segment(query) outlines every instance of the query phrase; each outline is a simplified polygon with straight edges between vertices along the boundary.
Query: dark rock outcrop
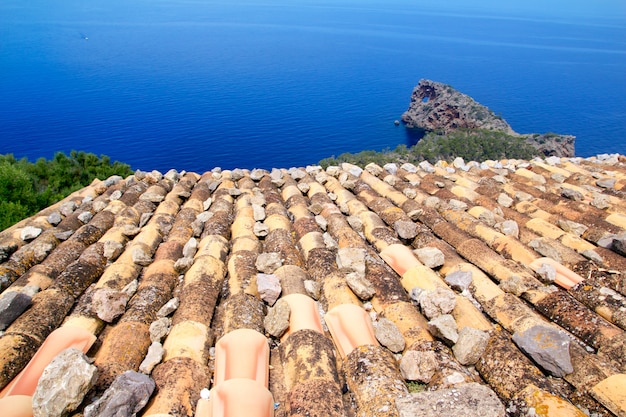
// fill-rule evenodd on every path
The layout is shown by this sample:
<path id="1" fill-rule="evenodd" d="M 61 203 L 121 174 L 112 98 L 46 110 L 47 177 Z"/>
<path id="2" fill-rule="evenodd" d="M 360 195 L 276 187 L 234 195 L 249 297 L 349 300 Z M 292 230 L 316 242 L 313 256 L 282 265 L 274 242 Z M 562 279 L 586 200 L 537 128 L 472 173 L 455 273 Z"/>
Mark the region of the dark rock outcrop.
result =
<path id="1" fill-rule="evenodd" d="M 458 91 L 448 85 L 426 79 L 422 79 L 413 91 L 409 108 L 401 117 L 408 128 L 418 128 L 428 132 L 436 131 L 446 133 L 459 129 L 480 129 L 498 131 L 511 135 L 525 138 L 528 143 L 537 149 L 545 156 L 573 157 L 575 137 L 570 135 L 561 135 L 552 133 L 540 134 L 520 134 L 514 131 L 506 121 L 487 107 L 477 102 L 469 96 Z"/>

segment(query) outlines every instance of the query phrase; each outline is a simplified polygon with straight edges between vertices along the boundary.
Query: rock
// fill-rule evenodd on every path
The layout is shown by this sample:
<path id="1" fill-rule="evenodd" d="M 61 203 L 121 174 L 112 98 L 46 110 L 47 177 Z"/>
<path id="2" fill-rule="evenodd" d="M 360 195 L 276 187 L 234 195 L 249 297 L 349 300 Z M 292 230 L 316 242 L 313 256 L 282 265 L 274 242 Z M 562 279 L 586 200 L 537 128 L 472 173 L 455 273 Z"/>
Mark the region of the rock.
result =
<path id="1" fill-rule="evenodd" d="M 403 379 L 411 381 L 418 381 L 427 384 L 429 383 L 439 367 L 439 362 L 436 353 L 433 351 L 423 351 L 409 350 L 403 354 L 402 358 L 400 361 L 400 369 Z"/>
<path id="2" fill-rule="evenodd" d="M 286 332 L 289 327 L 290 311 L 289 303 L 280 298 L 268 311 L 268 312 L 264 319 L 264 328 L 267 333 L 274 337 L 279 338 Z"/>
<path id="3" fill-rule="evenodd" d="M 250 174 L 250 178 L 254 181 L 260 181 L 267 173 L 267 171 L 263 169 L 253 169 Z"/>
<path id="4" fill-rule="evenodd" d="M 350 288 L 360 299 L 364 300 L 368 300 L 372 298 L 375 294 L 375 289 L 371 282 L 365 278 L 365 276 L 360 274 L 356 272 L 351 272 L 345 275 L 346 283 Z"/>
<path id="5" fill-rule="evenodd" d="M 380 318 L 374 322 L 375 334 L 376 339 L 384 346 L 388 348 L 392 352 L 396 353 L 401 352 L 404 350 L 406 342 L 402 334 L 395 324 L 391 320 L 384 318 Z"/>
<path id="6" fill-rule="evenodd" d="M 556 277 L 556 271 L 554 267 L 550 264 L 546 263 L 543 263 L 536 272 L 544 283 L 549 283 L 547 284 L 553 283 Z"/>
<path id="7" fill-rule="evenodd" d="M 52 225 L 55 226 L 59 224 L 62 220 L 61 214 L 57 211 L 56 211 L 52 213 L 47 217 L 47 221 Z"/>
<path id="8" fill-rule="evenodd" d="M 77 207 L 76 203 L 73 201 L 69 201 L 61 204 L 60 208 L 60 212 L 62 216 L 66 217 L 72 214 Z"/>
<path id="9" fill-rule="evenodd" d="M 409 396 L 396 399 L 396 406 L 400 417 L 439 417 L 444 415 L 449 416 L 478 417 L 506 417 L 505 408 L 495 393 L 487 386 L 472 382 L 447 389 L 409 394 Z"/>
<path id="10" fill-rule="evenodd" d="M 336 259 L 338 267 L 340 271 L 347 274 L 353 272 L 360 276 L 365 276 L 366 269 L 365 256 L 366 254 L 364 249 L 358 248 L 341 248 L 337 251 L 337 255 Z"/>
<path id="11" fill-rule="evenodd" d="M 425 248 L 416 249 L 413 251 L 421 262 L 428 267 L 432 269 L 437 268 L 443 265 L 445 260 L 444 255 L 440 250 L 434 247 L 423 247 Z"/>
<path id="12" fill-rule="evenodd" d="M 416 224 L 411 221 L 399 220 L 393 223 L 393 227 L 396 232 L 401 239 L 410 240 L 416 237 L 418 232 L 418 228 Z"/>
<path id="13" fill-rule="evenodd" d="M 494 224 L 495 228 L 505 235 L 510 236 L 517 238 L 519 237 L 519 227 L 518 223 L 512 220 L 507 220 Z"/>
<path id="14" fill-rule="evenodd" d="M 550 326 L 536 325 L 522 332 L 516 332 L 512 338 L 513 342 L 524 352 L 538 365 L 545 371 L 554 376 L 559 378 L 564 376 L 573 372 L 569 350 L 570 340 L 566 334 Z"/>
<path id="15" fill-rule="evenodd" d="M 297 188 L 304 194 L 306 194 L 308 193 L 310 189 L 310 185 L 306 182 L 300 182 L 297 184 Z"/>
<path id="16" fill-rule="evenodd" d="M 558 251 L 554 247 L 552 243 L 548 240 L 544 238 L 539 238 L 531 240 L 527 245 L 532 248 L 537 252 L 541 254 L 542 256 L 551 258 L 559 262 L 561 261 L 561 257 Z"/>
<path id="17" fill-rule="evenodd" d="M 468 207 L 466 203 L 459 200 L 454 199 L 450 199 L 448 203 L 448 207 L 452 210 L 459 211 L 465 211 Z M 439 188 L 444 188 L 445 184 L 441 187 Z"/>
<path id="18" fill-rule="evenodd" d="M 103 255 L 109 260 L 115 260 L 124 251 L 124 246 L 119 242 L 111 240 L 107 240 L 104 244 L 104 250 Z"/>
<path id="19" fill-rule="evenodd" d="M 449 345 L 454 345 L 458 341 L 458 337 L 457 326 L 455 321 L 452 315 L 448 314 L 444 314 L 428 322 L 428 329 L 433 336 L 440 339 L 445 343 Z"/>
<path id="20" fill-rule="evenodd" d="M 258 204 L 252 204 L 253 214 L 254 220 L 257 221 L 263 221 L 266 217 L 266 213 L 264 207 Z"/>
<path id="21" fill-rule="evenodd" d="M 257 276 L 257 287 L 260 298 L 270 306 L 274 304 L 280 295 L 282 290 L 279 277 L 273 274 L 268 274 L 259 273 Z"/>
<path id="22" fill-rule="evenodd" d="M 175 297 L 171 299 L 161 307 L 157 313 L 157 317 L 164 317 L 168 316 L 172 313 L 178 309 L 180 303 L 179 298 Z"/>
<path id="23" fill-rule="evenodd" d="M 263 223 L 259 222 L 256 222 L 253 228 L 253 233 L 258 237 L 264 237 L 268 235 L 269 231 L 269 227 Z"/>
<path id="24" fill-rule="evenodd" d="M 589 228 L 582 224 L 570 220 L 560 219 L 559 218 L 558 223 L 559 227 L 566 232 L 571 233 L 579 237 Z"/>
<path id="25" fill-rule="evenodd" d="M 463 292 L 467 290 L 472 283 L 472 271 L 456 271 L 449 274 L 445 277 L 445 281 L 452 289 L 456 291 Z"/>
<path id="26" fill-rule="evenodd" d="M 160 342 L 163 338 L 169 334 L 171 327 L 172 322 L 170 318 L 166 317 L 162 317 L 152 322 L 149 328 L 151 342 Z"/>
<path id="27" fill-rule="evenodd" d="M 463 169 L 465 166 L 465 162 L 463 158 L 461 157 L 457 157 L 453 160 L 452 165 L 453 167 L 457 169 Z"/>
<path id="28" fill-rule="evenodd" d="M 341 169 L 347 172 L 353 176 L 359 178 L 363 171 L 363 169 L 355 165 L 348 163 L 342 163 L 341 165 Z"/>
<path id="29" fill-rule="evenodd" d="M 313 280 L 304 280 L 304 284 L 305 290 L 306 290 L 308 295 L 315 300 L 319 300 L 319 299 L 321 295 L 321 285 L 317 282 Z"/>
<path id="30" fill-rule="evenodd" d="M 191 237 L 186 243 L 183 248 L 182 252 L 184 257 L 189 258 L 193 258 L 197 251 L 198 245 L 198 241 L 193 237 Z"/>
<path id="31" fill-rule="evenodd" d="M 255 263 L 257 270 L 265 274 L 271 274 L 275 271 L 282 266 L 281 254 L 277 252 L 269 252 L 267 253 L 262 253 L 258 255 Z"/>
<path id="32" fill-rule="evenodd" d="M 33 417 L 59 417 L 64 416 L 75 410 L 82 402 L 86 394 L 95 384 L 97 377 L 97 369 L 79 349 L 69 348 L 56 355 L 45 368 L 38 382 L 32 398 Z"/>
<path id="33" fill-rule="evenodd" d="M 81 222 L 85 224 L 89 222 L 93 217 L 93 215 L 92 213 L 88 211 L 83 211 L 78 217 L 78 218 Z"/>
<path id="34" fill-rule="evenodd" d="M 21 292 L 13 291 L 6 291 L 0 299 L 0 331 L 4 330 L 18 317 L 32 304 L 32 297 Z"/>
<path id="35" fill-rule="evenodd" d="M 622 234 L 614 237 L 612 243 L 612 249 L 624 256 L 626 256 L 626 234 Z"/>
<path id="36" fill-rule="evenodd" d="M 126 306 L 130 298 L 125 292 L 115 290 L 108 288 L 98 288 L 94 293 L 92 297 L 92 311 L 102 320 L 107 323 L 112 323 L 125 312 Z"/>
<path id="37" fill-rule="evenodd" d="M 430 80 L 422 79 L 413 91 L 409 108 L 402 116 L 402 120 L 406 123 L 409 128 L 420 128 L 427 131 L 441 131 L 449 133 L 457 129 L 486 129 L 499 131 L 514 135 L 514 132 L 507 122 L 494 114 L 491 110 L 475 101 L 467 95 L 461 93 L 448 85 Z"/>
<path id="38" fill-rule="evenodd" d="M 25 241 L 29 241 L 34 239 L 39 236 L 42 232 L 42 229 L 37 227 L 27 226 L 22 229 L 20 235 L 21 240 Z"/>
<path id="39" fill-rule="evenodd" d="M 315 220 L 318 226 L 324 231 L 326 231 L 328 226 L 328 224 L 327 219 L 320 215 L 316 215 L 315 218 Z"/>
<path id="40" fill-rule="evenodd" d="M 422 292 L 419 297 L 419 303 L 423 313 L 428 319 L 433 319 L 443 315 L 449 314 L 454 308 L 456 304 L 456 296 L 454 292 L 444 288 L 439 287 L 434 290 L 426 291 Z"/>
<path id="41" fill-rule="evenodd" d="M 329 233 L 325 232 L 322 237 L 323 237 L 323 241 L 327 249 L 331 249 L 332 250 L 338 249 L 338 244 Z"/>
<path id="42" fill-rule="evenodd" d="M 144 249 L 140 247 L 135 247 L 137 248 L 134 248 L 131 254 L 133 262 L 138 265 L 143 266 L 147 266 L 151 264 L 152 262 L 152 257 L 144 251 Z"/>
<path id="43" fill-rule="evenodd" d="M 397 172 L 398 168 L 396 164 L 394 163 L 388 163 L 383 166 L 383 169 L 393 175 L 395 175 Z"/>
<path id="44" fill-rule="evenodd" d="M 599 264 L 603 264 L 604 263 L 604 259 L 595 251 L 590 249 L 587 249 L 580 253 L 586 258 L 590 260 Z"/>
<path id="45" fill-rule="evenodd" d="M 528 286 L 525 283 L 518 275 L 513 275 L 508 278 L 500 282 L 499 286 L 502 291 L 513 294 L 518 297 L 528 290 Z"/>
<path id="46" fill-rule="evenodd" d="M 436 171 L 435 168 L 430 162 L 426 161 L 422 161 L 418 165 L 421 170 L 427 173 L 433 173 Z"/>
<path id="47" fill-rule="evenodd" d="M 155 389 L 155 382 L 149 377 L 141 373 L 133 371 L 127 371 L 115 377 L 116 378 L 110 386 L 98 400 L 84 409 L 84 417 L 129 417 L 134 416 L 146 406 L 151 396 Z"/>
<path id="48" fill-rule="evenodd" d="M 346 220 L 350 226 L 355 232 L 359 233 L 363 231 L 363 224 L 360 218 L 356 216 L 348 216 L 347 215 Z"/>
<path id="49" fill-rule="evenodd" d="M 616 183 L 616 179 L 612 178 L 606 178 L 602 179 L 598 179 L 595 184 L 599 187 L 607 189 L 614 189 Z"/>
<path id="50" fill-rule="evenodd" d="M 370 163 L 365 166 L 365 170 L 374 176 L 378 176 L 382 174 L 385 170 L 378 165 L 374 163 Z"/>
<path id="51" fill-rule="evenodd" d="M 461 365 L 474 365 L 480 358 L 485 350 L 486 347 L 489 340 L 489 333 L 469 327 L 463 327 L 458 334 L 458 340 L 452 349 L 455 356 Z"/>
<path id="52" fill-rule="evenodd" d="M 155 366 L 160 363 L 165 353 L 165 351 L 161 343 L 156 341 L 151 344 L 145 357 L 139 367 L 139 371 L 147 375 L 151 373 Z"/>
<path id="53" fill-rule="evenodd" d="M 194 262 L 194 258 L 184 257 L 180 258 L 175 262 L 174 267 L 177 273 L 182 274 L 186 273 L 191 267 Z"/>
<path id="54" fill-rule="evenodd" d="M 572 188 L 563 187 L 561 190 L 561 195 L 566 198 L 576 201 L 581 201 L 585 198 L 584 197 L 582 193 L 576 190 L 570 189 Z"/>

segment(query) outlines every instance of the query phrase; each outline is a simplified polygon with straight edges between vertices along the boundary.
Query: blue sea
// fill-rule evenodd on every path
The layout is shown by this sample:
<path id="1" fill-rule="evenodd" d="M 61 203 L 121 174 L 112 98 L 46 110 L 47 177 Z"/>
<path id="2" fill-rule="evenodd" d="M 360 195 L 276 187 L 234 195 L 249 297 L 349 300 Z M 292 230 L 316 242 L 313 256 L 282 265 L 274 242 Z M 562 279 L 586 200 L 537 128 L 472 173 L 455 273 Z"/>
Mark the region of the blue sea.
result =
<path id="1" fill-rule="evenodd" d="M 40 157 L 51 158 L 56 151 L 83 150 L 128 163 L 134 169 L 166 171 L 172 169 L 202 172 L 215 168 L 262 168 L 304 166 L 330 156 L 367 149 L 381 150 L 415 142 L 413 133 L 394 123 L 408 107 L 412 89 L 422 77 L 447 83 L 503 116 L 518 133 L 553 132 L 576 135 L 576 154 L 582 156 L 626 151 L 626 8 L 623 1 L 584 2 L 555 0 L 498 2 L 493 0 L 436 2 L 421 0 L 362 1 L 250 0 L 67 0 L 53 3 L 41 0 L 2 0 L 0 7 L 0 154 L 10 153 L 33 161 Z M 592 3 L 590 12 L 583 3 Z"/>

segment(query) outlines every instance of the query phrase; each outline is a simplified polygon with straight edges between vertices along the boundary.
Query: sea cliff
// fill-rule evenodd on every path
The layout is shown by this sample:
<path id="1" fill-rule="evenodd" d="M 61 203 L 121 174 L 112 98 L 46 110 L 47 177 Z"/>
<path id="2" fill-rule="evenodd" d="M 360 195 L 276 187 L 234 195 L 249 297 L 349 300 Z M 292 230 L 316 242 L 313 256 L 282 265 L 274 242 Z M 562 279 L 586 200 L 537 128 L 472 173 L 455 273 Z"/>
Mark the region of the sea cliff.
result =
<path id="1" fill-rule="evenodd" d="M 440 132 L 446 134 L 461 129 L 478 129 L 496 131 L 523 138 L 530 145 L 546 156 L 573 157 L 575 153 L 574 145 L 575 136 L 551 133 L 539 134 L 522 134 L 515 132 L 505 120 L 487 107 L 477 102 L 471 97 L 458 91 L 449 85 L 423 78 L 413 90 L 408 110 L 402 115 L 402 119 L 408 128 L 418 128 L 428 132 Z"/>

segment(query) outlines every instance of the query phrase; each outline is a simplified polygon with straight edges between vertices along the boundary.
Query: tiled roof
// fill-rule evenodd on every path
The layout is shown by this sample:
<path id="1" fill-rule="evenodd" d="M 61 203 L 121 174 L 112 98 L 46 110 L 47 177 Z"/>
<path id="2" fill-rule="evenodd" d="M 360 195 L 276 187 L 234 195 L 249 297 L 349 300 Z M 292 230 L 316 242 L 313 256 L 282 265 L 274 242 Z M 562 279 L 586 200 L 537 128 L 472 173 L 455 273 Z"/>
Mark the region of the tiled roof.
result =
<path id="1" fill-rule="evenodd" d="M 266 399 L 272 398 L 275 416 L 407 416 L 411 406 L 396 400 L 409 395 L 410 378 L 425 386 L 420 399 L 476 382 L 497 395 L 507 415 L 568 415 L 625 416 L 626 366 L 626 157 L 605 155 L 592 158 L 517 160 L 406 165 L 317 167 L 265 170 L 213 170 L 201 174 L 186 172 L 138 172 L 132 177 L 96 181 L 57 204 L 0 233 L 0 325 L 5 328 L 0 339 L 0 389 L 7 386 L 29 362 L 47 338 L 58 328 L 80 328 L 96 337 L 87 354 L 97 369 L 97 380 L 74 414 L 98 399 L 121 373 L 131 370 L 148 374 L 157 386 L 139 416 L 194 416 L 204 388 L 222 387 L 221 401 L 227 401 L 228 380 L 244 379 Z M 569 364 L 554 371 L 518 341 L 522 335 L 537 328 L 562 334 L 569 343 Z M 451 315 L 459 334 L 465 326 L 488 336 L 473 362 L 465 358 L 455 337 L 446 336 L 432 322 Z M 271 336 L 268 321 L 283 299 L 291 306 L 291 328 L 284 334 Z M 348 265 L 339 258 L 349 247 L 361 256 L 365 267 L 362 282 L 376 294 L 362 295 L 352 280 L 362 267 Z M 378 333 L 383 317 L 393 323 L 404 339 L 404 348 L 392 353 Z M 221 362 L 263 359 L 266 343 L 270 353 L 266 365 L 255 363 L 250 377 L 219 368 Z M 437 364 L 423 377 L 409 377 L 401 364 L 413 354 L 422 365 Z M 259 282 L 277 276 L 282 291 L 275 305 Z M 219 339 L 239 329 L 252 329 L 266 339 L 250 335 L 217 345 Z M 309 302 L 287 297 L 301 293 L 316 306 L 322 320 L 297 310 Z M 438 290 L 452 300 L 451 311 L 427 312 L 429 305 L 445 310 L 434 295 Z M 431 263 L 417 250 L 436 247 L 444 262 Z M 165 351 L 150 367 L 143 361 L 155 344 Z M 453 276 L 472 277 L 467 291 L 452 284 Z M 261 266 L 259 258 L 278 253 L 278 264 Z M 407 262 L 397 259 L 403 248 L 415 250 Z M 355 313 L 341 313 L 341 305 L 359 305 Z M 218 357 L 231 349 L 236 358 Z"/>

